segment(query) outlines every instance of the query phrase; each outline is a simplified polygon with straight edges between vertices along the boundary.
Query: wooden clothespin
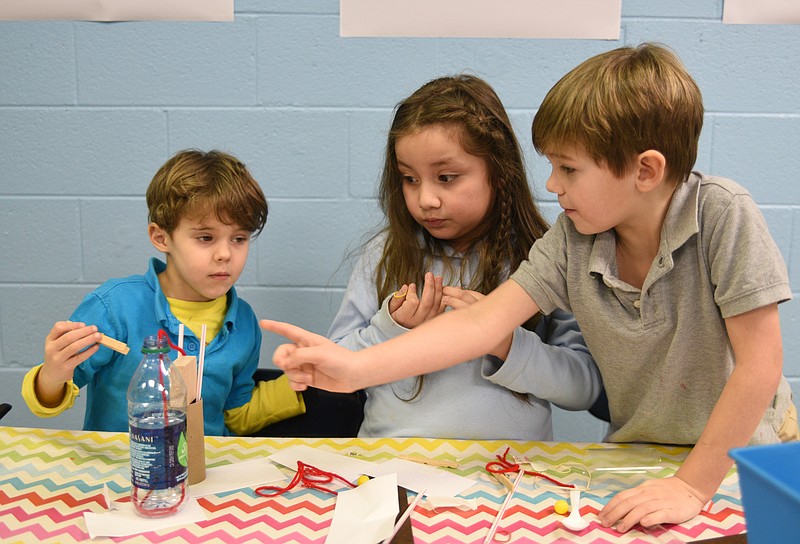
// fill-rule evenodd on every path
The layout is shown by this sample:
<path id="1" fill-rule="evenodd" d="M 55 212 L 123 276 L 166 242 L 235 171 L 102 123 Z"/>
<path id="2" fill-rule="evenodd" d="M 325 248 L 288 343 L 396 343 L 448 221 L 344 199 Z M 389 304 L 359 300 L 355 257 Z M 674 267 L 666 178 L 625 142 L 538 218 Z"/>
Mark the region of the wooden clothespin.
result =
<path id="1" fill-rule="evenodd" d="M 503 473 L 497 472 L 489 472 L 510 492 L 513 488 L 513 484 L 511 480 Z"/>
<path id="2" fill-rule="evenodd" d="M 458 462 L 445 460 L 433 459 L 419 456 L 407 455 L 399 455 L 398 458 L 422 464 L 439 467 L 448 468 L 458 468 Z"/>
<path id="3" fill-rule="evenodd" d="M 120 341 L 107 336 L 101 333 L 101 338 L 99 344 L 125 355 L 129 353 L 130 349 L 126 344 Z"/>

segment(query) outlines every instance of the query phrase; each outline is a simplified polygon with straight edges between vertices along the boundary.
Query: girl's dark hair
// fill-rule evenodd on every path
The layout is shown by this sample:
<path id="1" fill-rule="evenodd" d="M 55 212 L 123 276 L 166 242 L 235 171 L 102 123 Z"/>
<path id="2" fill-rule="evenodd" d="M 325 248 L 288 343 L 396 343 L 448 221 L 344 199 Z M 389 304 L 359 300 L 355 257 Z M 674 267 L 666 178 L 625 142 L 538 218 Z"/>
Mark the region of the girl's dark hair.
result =
<path id="1" fill-rule="evenodd" d="M 493 89 L 482 79 L 468 74 L 433 79 L 397 105 L 388 137 L 385 162 L 378 198 L 386 220 L 381 233 L 386 236 L 383 253 L 376 270 L 378 300 L 382 300 L 405 283 L 413 281 L 420 283 L 434 256 L 442 257 L 446 271 L 451 264 L 442 248 L 444 243 L 432 236 L 413 219 L 406 206 L 402 188 L 403 179 L 397 164 L 395 145 L 399 138 L 419 131 L 432 125 L 444 125 L 460 138 L 460 143 L 466 152 L 485 159 L 494 196 L 492 206 L 485 219 L 483 233 L 465 253 L 478 252 L 478 267 L 468 288 L 487 294 L 497 287 L 526 256 L 534 241 L 543 235 L 548 226 L 535 204 L 527 179 L 521 149 L 505 109 Z M 462 274 L 449 268 L 457 280 Z M 418 240 L 421 235 L 424 245 L 421 249 Z"/>

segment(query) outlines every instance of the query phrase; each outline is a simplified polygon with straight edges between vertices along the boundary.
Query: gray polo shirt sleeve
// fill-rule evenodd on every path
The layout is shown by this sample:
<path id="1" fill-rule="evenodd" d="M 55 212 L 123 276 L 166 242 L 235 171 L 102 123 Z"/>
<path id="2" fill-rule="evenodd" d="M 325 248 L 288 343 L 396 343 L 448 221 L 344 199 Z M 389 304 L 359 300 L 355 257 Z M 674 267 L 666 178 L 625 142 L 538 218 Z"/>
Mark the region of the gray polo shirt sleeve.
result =
<path id="1" fill-rule="evenodd" d="M 747 191 L 731 183 L 715 184 L 713 179 L 706 181 L 706 193 L 700 197 L 706 201 L 700 207 L 701 213 L 708 215 L 700 221 L 704 225 L 702 241 L 708 260 L 707 264 L 714 289 L 714 298 L 724 319 L 773 303 L 786 301 L 792 297 L 784 261 L 769 232 L 762 213 Z M 710 198 L 709 192 L 724 191 L 729 193 L 729 198 Z"/>
<path id="2" fill-rule="evenodd" d="M 569 302 L 567 282 L 567 267 L 577 264 L 566 260 L 570 249 L 564 223 L 570 220 L 562 213 L 555 224 L 531 247 L 527 260 L 523 261 L 510 278 L 520 285 L 534 301 L 545 315 L 550 315 L 555 308 L 560 308 L 568 312 L 572 312 Z M 581 253 L 570 254 L 570 259 L 583 260 Z"/>

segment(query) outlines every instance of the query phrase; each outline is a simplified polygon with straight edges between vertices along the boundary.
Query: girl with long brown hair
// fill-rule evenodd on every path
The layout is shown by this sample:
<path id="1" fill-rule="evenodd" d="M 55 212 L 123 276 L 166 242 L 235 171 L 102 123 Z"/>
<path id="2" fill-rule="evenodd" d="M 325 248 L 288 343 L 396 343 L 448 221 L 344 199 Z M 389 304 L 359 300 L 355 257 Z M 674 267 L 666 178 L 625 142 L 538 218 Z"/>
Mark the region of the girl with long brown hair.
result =
<path id="1" fill-rule="evenodd" d="M 536 206 L 527 181 L 521 150 L 503 105 L 493 89 L 484 80 L 466 74 L 429 81 L 397 106 L 388 137 L 385 164 L 378 197 L 385 219 L 382 229 L 365 244 L 328 337 L 349 349 L 361 349 L 392 338 L 449 309 L 457 309 L 475 302 L 503 282 L 526 256 L 529 248 L 549 228 Z M 590 407 L 601 389 L 600 377 L 572 315 L 557 311 L 548 317 L 536 316 L 484 356 L 449 369 L 368 389 L 361 436 L 412 436 L 552 440 L 551 402 L 574 411 Z"/>

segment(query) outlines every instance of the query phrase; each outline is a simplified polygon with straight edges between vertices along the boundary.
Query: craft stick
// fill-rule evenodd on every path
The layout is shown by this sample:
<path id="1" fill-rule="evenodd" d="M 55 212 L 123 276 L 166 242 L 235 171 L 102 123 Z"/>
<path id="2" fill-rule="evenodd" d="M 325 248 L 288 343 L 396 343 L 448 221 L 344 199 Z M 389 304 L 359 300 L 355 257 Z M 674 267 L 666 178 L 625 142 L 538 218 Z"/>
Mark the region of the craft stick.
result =
<path id="1" fill-rule="evenodd" d="M 493 523 L 487 536 L 484 541 L 484 544 L 490 544 L 494 538 L 498 526 L 510 501 L 516 490 L 524 475 L 524 471 L 520 471 L 514 481 L 512 489 L 508 493 Z"/>
<path id="2" fill-rule="evenodd" d="M 177 344 L 179 348 L 183 349 L 184 335 L 185 327 L 183 323 L 179 323 L 178 344 Z"/>
<path id="3" fill-rule="evenodd" d="M 124 355 L 129 354 L 130 348 L 126 344 L 118 340 L 109 337 L 101 333 L 101 338 L 99 344 L 107 347 Z"/>
<path id="4" fill-rule="evenodd" d="M 402 526 L 409 517 L 418 503 L 426 492 L 426 489 L 424 489 L 419 492 L 415 498 L 409 505 L 406 509 L 401 517 L 397 521 L 394 526 L 392 534 L 384 540 L 382 544 L 389 544 L 398 532 Z"/>
<path id="5" fill-rule="evenodd" d="M 427 458 L 419 456 L 407 455 L 399 455 L 398 458 L 418 463 L 434 466 L 448 468 L 458 468 L 458 461 L 453 461 L 443 460 Z"/>
<path id="6" fill-rule="evenodd" d="M 513 490 L 513 483 L 505 474 L 501 473 L 496 473 L 490 472 L 509 492 Z"/>
<path id="7" fill-rule="evenodd" d="M 206 324 L 202 324 L 201 331 L 201 335 L 198 359 L 197 386 L 197 393 L 196 397 L 198 400 L 202 398 L 202 388 L 204 368 L 204 359 L 206 344 L 206 336 L 207 328 Z"/>

